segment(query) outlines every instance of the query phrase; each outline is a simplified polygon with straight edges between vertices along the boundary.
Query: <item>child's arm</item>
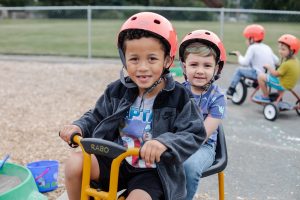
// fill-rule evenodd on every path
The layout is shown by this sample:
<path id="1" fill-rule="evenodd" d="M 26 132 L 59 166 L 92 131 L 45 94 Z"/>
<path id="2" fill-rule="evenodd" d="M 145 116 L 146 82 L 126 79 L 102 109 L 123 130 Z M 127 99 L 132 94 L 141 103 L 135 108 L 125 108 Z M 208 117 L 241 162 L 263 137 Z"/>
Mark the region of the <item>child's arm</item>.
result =
<path id="1" fill-rule="evenodd" d="M 267 64 L 263 67 L 266 68 L 268 70 L 271 75 L 278 77 L 280 75 L 278 71 L 277 71 L 270 65 Z"/>
<path id="2" fill-rule="evenodd" d="M 210 116 L 208 116 L 205 118 L 204 125 L 206 130 L 207 136 L 207 140 L 218 127 L 221 123 L 222 120 L 220 119 L 214 118 Z"/>
<path id="3" fill-rule="evenodd" d="M 227 100 L 226 98 L 220 89 L 217 85 L 214 85 L 214 91 L 216 92 L 212 92 L 210 95 L 210 99 L 209 102 L 207 106 L 207 110 L 208 112 L 205 118 L 204 123 L 205 128 L 207 133 L 207 140 L 218 128 L 225 116 L 227 108 L 226 104 Z"/>
<path id="4" fill-rule="evenodd" d="M 250 46 L 249 46 L 246 52 L 245 56 L 242 56 L 241 53 L 238 57 L 238 61 L 240 65 L 245 66 L 249 66 L 251 61 L 253 58 L 254 51 L 252 47 Z"/>
<path id="5" fill-rule="evenodd" d="M 203 144 L 206 138 L 206 134 L 203 118 L 198 107 L 193 101 L 189 101 L 177 115 L 175 120 L 172 125 L 172 132 L 165 132 L 154 139 L 158 141 L 162 144 L 167 147 L 165 156 L 160 158 L 166 159 L 163 160 L 171 164 L 179 163 L 183 163 L 188 157 L 198 150 L 201 144 Z"/>
<path id="6" fill-rule="evenodd" d="M 275 65 L 279 65 L 280 63 L 280 61 L 278 57 L 274 54 L 272 55 L 273 59 L 273 60 L 275 64 Z"/>
<path id="7" fill-rule="evenodd" d="M 241 53 L 238 51 L 232 51 L 229 53 L 233 54 L 237 56 L 241 56 Z"/>

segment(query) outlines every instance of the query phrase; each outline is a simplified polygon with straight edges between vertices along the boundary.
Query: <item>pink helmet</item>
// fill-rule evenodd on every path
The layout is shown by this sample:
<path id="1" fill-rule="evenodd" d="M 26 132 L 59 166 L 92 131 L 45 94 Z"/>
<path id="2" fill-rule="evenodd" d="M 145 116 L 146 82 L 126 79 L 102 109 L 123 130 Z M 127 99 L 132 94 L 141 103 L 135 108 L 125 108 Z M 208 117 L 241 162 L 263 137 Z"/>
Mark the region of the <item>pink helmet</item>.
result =
<path id="1" fill-rule="evenodd" d="M 244 37 L 248 39 L 253 38 L 253 39 L 255 42 L 262 41 L 264 39 L 265 33 L 264 27 L 260 25 L 256 24 L 251 24 L 253 25 L 249 25 L 244 29 L 243 33 Z"/>
<path id="2" fill-rule="evenodd" d="M 294 36 L 290 34 L 285 34 L 281 36 L 278 40 L 278 42 L 280 42 L 286 44 L 293 52 L 293 54 L 297 54 L 299 50 L 300 46 L 300 41 Z"/>
<path id="3" fill-rule="evenodd" d="M 128 19 L 122 26 L 118 35 L 118 48 L 120 49 L 122 44 L 120 44 L 120 33 L 127 30 L 132 29 L 139 29 L 149 31 L 158 35 L 165 39 L 166 43 L 169 45 L 170 49 L 169 56 L 174 60 L 176 54 L 177 44 L 177 35 L 175 30 L 170 22 L 164 17 L 158 14 L 151 12 L 141 12 L 136 14 L 135 14 Z"/>
<path id="4" fill-rule="evenodd" d="M 219 65 L 219 69 L 216 75 L 220 75 L 224 65 L 226 61 L 226 52 L 224 46 L 222 42 L 216 34 L 210 31 L 206 30 L 196 30 L 187 34 L 183 39 L 180 45 L 179 50 L 179 57 L 182 63 L 183 61 L 184 63 L 184 50 L 190 43 L 195 42 L 200 42 L 205 44 L 209 46 L 214 49 L 217 54 L 217 59 L 216 57 L 217 62 Z"/>

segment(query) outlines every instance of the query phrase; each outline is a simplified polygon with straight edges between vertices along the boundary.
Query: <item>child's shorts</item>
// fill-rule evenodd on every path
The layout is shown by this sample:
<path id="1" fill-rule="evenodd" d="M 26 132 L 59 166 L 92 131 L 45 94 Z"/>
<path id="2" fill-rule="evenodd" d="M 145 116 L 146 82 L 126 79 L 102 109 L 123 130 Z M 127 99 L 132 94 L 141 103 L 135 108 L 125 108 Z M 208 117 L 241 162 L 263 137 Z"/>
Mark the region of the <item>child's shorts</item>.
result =
<path id="1" fill-rule="evenodd" d="M 156 168 L 136 168 L 127 163 L 125 159 L 121 164 L 119 171 L 118 191 L 126 189 L 128 194 L 135 189 L 140 189 L 146 191 L 150 195 L 153 200 L 159 200 L 164 199 L 163 187 Z M 109 187 L 109 183 L 110 171 L 112 159 L 104 157 L 97 156 L 98 164 L 99 162 L 100 172 L 99 184 L 102 190 L 108 191 Z"/>
<path id="2" fill-rule="evenodd" d="M 286 90 L 280 85 L 279 78 L 274 76 L 273 76 L 269 74 L 267 77 L 267 81 L 266 82 L 268 86 L 277 90 L 284 91 L 282 90 Z"/>

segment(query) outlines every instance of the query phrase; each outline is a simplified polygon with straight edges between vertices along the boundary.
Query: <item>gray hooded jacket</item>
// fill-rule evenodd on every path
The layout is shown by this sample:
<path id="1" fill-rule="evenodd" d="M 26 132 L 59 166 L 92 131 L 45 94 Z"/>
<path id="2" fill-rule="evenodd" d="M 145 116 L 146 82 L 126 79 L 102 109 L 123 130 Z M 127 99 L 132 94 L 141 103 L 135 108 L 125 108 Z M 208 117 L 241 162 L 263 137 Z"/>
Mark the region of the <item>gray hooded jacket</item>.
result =
<path id="1" fill-rule="evenodd" d="M 153 139 L 157 140 L 167 147 L 167 151 L 162 154 L 161 160 L 157 165 L 158 173 L 162 183 L 165 197 L 166 200 L 184 200 L 186 195 L 186 185 L 184 172 L 182 163 L 191 155 L 198 150 L 200 145 L 204 142 L 206 135 L 203 123 L 203 117 L 193 99 L 192 94 L 179 83 L 174 81 L 171 76 L 166 76 L 166 87 L 156 96 L 153 107 L 153 114 L 152 129 Z M 73 123 L 81 128 L 84 137 L 94 137 L 112 141 L 116 141 L 119 135 L 118 131 L 120 120 L 124 119 L 128 110 L 138 96 L 138 88 L 128 88 L 119 80 L 110 84 L 102 96 L 98 100 L 94 108 L 86 113 L 78 120 Z"/>

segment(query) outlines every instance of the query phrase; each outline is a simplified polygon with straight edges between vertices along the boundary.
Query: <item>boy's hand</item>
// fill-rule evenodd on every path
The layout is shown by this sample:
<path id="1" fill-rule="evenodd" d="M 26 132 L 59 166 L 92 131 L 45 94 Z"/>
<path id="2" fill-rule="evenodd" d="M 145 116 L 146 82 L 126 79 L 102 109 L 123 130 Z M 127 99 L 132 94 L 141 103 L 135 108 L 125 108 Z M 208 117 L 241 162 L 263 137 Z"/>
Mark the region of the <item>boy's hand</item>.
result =
<path id="1" fill-rule="evenodd" d="M 263 66 L 266 70 L 270 70 L 271 66 L 268 64 L 266 64 Z"/>
<path id="2" fill-rule="evenodd" d="M 240 56 L 242 54 L 238 51 L 233 51 L 231 52 L 230 53 L 237 55 L 235 56 Z"/>
<path id="3" fill-rule="evenodd" d="M 160 156 L 163 155 L 161 154 L 167 150 L 167 147 L 158 141 L 156 140 L 149 140 L 143 145 L 140 151 L 140 154 L 141 158 L 145 160 L 146 164 L 152 164 L 155 162 L 159 162 L 160 160 Z"/>
<path id="4" fill-rule="evenodd" d="M 79 127 L 75 125 L 65 125 L 59 132 L 59 136 L 66 142 L 69 144 L 70 142 L 70 137 L 72 134 L 76 132 L 76 133 L 80 133 L 82 136 L 82 132 L 80 128 L 81 127 Z"/>

